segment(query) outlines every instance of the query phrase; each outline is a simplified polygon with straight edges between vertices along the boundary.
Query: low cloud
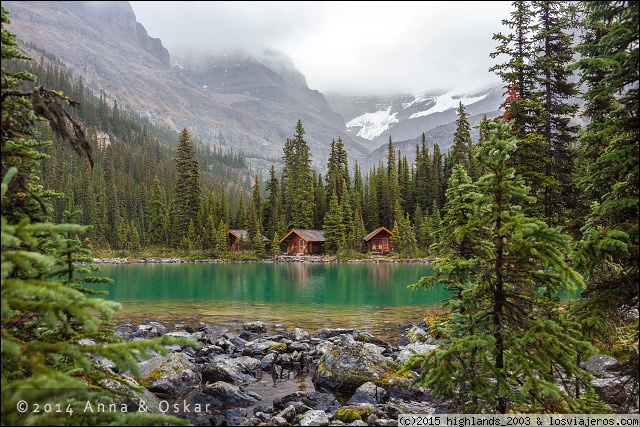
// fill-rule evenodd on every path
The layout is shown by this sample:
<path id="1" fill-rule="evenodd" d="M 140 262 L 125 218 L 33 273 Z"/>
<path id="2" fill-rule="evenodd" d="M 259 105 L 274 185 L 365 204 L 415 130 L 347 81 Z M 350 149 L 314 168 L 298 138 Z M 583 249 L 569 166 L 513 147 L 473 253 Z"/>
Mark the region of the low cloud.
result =
<path id="1" fill-rule="evenodd" d="M 291 58 L 295 67 L 306 77 L 309 87 L 324 92 L 380 94 L 398 92 L 418 92 L 455 89 L 466 90 L 476 89 L 501 80 L 487 70 L 498 61 L 489 57 L 498 44 L 492 39 L 493 33 L 506 32 L 500 21 L 509 17 L 511 6 L 509 2 L 152 2 L 132 1 L 138 22 L 142 22 L 151 37 L 159 37 L 174 57 L 183 57 L 241 52 L 260 57 L 265 50 L 279 51 Z"/>

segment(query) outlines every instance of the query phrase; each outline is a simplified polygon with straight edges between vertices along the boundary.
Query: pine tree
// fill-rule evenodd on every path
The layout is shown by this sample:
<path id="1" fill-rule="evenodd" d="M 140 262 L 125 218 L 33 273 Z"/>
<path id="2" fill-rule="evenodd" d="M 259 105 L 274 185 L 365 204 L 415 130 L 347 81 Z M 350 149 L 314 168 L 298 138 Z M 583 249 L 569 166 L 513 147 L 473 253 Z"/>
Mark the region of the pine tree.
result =
<path id="1" fill-rule="evenodd" d="M 576 3 L 557 1 L 535 1 L 532 8 L 538 19 L 538 25 L 534 27 L 533 42 L 537 45 L 532 66 L 536 73 L 537 92 L 543 103 L 544 112 L 542 126 L 540 130 L 545 142 L 545 156 L 547 160 L 543 190 L 541 202 L 544 209 L 544 215 L 549 225 L 565 225 L 568 217 L 576 205 L 577 191 L 572 182 L 578 126 L 570 123 L 577 111 L 577 105 L 570 100 L 578 94 L 577 84 L 572 81 L 572 74 L 568 67 L 574 56 L 572 31 L 576 26 Z"/>
<path id="2" fill-rule="evenodd" d="M 166 354 L 166 344 L 194 344 L 167 338 L 126 343 L 114 333 L 112 315 L 119 304 L 99 298 L 89 298 L 84 283 L 103 283 L 109 280 L 89 276 L 95 270 L 90 263 L 90 252 L 81 246 L 79 238 L 88 228 L 73 223 L 55 224 L 48 221 L 48 198 L 53 195 L 38 184 L 37 165 L 44 157 L 35 150 L 48 143 L 39 141 L 35 133 L 38 117 L 47 119 L 68 117 L 55 102 L 65 96 L 41 86 L 34 89 L 33 96 L 16 88 L 21 80 L 34 81 L 28 72 L 6 73 L 4 67 L 7 59 L 29 60 L 16 49 L 15 36 L 4 28 L 9 22 L 7 9 L 2 7 L 2 166 L 1 198 L 2 202 L 1 232 L 2 236 L 1 267 L 2 297 L 2 352 L 1 363 L 2 423 L 9 425 L 45 425 L 160 424 L 187 423 L 176 418 L 140 413 L 108 412 L 84 413 L 86 401 L 110 403 L 123 396 L 108 386 L 110 380 L 132 389 L 123 377 L 94 363 L 95 358 L 103 357 L 113 361 L 121 372 L 130 369 L 135 370 L 140 357 L 148 357 L 150 349 Z M 63 141 L 71 143 L 82 155 L 91 155 L 90 146 L 77 124 L 49 122 L 51 127 L 66 126 L 59 135 Z M 26 400 L 30 407 L 60 407 L 61 412 L 19 412 L 19 400 Z M 72 222 L 80 213 L 69 206 L 64 218 Z"/>
<path id="3" fill-rule="evenodd" d="M 325 248 L 334 253 L 343 248 L 346 232 L 345 225 L 343 219 L 343 212 L 339 203 L 338 200 L 337 194 L 334 193 L 329 204 L 329 210 L 325 216 L 323 226 L 325 241 Z"/>
<path id="4" fill-rule="evenodd" d="M 638 262 L 639 256 L 638 197 L 640 193 L 638 171 L 639 157 L 637 120 L 639 72 L 637 67 L 639 55 L 638 25 L 639 17 L 638 5 L 634 2 L 589 2 L 586 6 L 585 32 L 578 50 L 583 57 L 573 66 L 581 72 L 582 81 L 588 88 L 583 96 L 586 101 L 585 113 L 590 121 L 580 138 L 583 147 L 582 156 L 585 167 L 580 184 L 591 207 L 582 230 L 582 240 L 578 242 L 574 256 L 575 263 L 588 279 L 587 289 L 581 295 L 581 303 L 575 310 L 585 326 L 584 331 L 607 347 L 615 345 L 611 340 L 614 327 L 631 327 L 633 339 L 627 348 L 622 373 L 633 379 L 634 392 L 629 394 L 629 401 L 638 400 L 638 320 L 628 322 L 626 314 L 637 310 L 639 298 Z"/>
<path id="5" fill-rule="evenodd" d="M 288 227 L 312 228 L 314 223 L 314 216 L 313 205 L 314 195 L 313 191 L 314 183 L 311 167 L 311 155 L 309 147 L 304 138 L 305 132 L 301 120 L 297 120 L 296 131 L 293 139 L 287 139 L 284 148 L 284 155 L 285 167 L 283 172 L 284 198 L 284 210 L 287 217 Z"/>
<path id="6" fill-rule="evenodd" d="M 350 179 L 349 175 L 347 153 L 341 138 L 338 138 L 337 143 L 334 139 L 331 144 L 331 150 L 328 161 L 327 168 L 326 184 L 327 204 L 330 202 L 331 197 L 334 192 L 337 194 L 339 203 L 343 202 L 342 185 L 343 180 L 347 183 L 347 188 L 350 188 Z"/>
<path id="7" fill-rule="evenodd" d="M 188 131 L 184 128 L 178 138 L 179 142 L 176 148 L 175 166 L 176 170 L 176 184 L 174 196 L 175 200 L 175 209 L 177 229 L 178 235 L 176 236 L 181 243 L 187 235 L 191 221 L 194 221 L 194 227 L 199 227 L 196 223 L 198 214 L 201 204 L 200 172 L 199 163 L 196 153 L 195 145 Z"/>
<path id="8" fill-rule="evenodd" d="M 327 211 L 327 203 L 325 186 L 324 186 L 321 174 L 317 174 L 317 179 L 314 179 L 315 184 L 314 187 L 314 229 L 321 229 L 324 218 Z M 315 170 L 313 173 L 315 177 Z"/>
<path id="9" fill-rule="evenodd" d="M 266 185 L 266 190 L 267 194 L 265 202 L 263 206 L 263 212 L 262 216 L 263 224 L 263 228 L 267 237 L 273 238 L 275 234 L 276 230 L 277 215 L 280 206 L 279 183 L 273 164 L 270 169 L 270 175 L 269 180 Z"/>
<path id="10" fill-rule="evenodd" d="M 492 58 L 502 55 L 508 59 L 505 63 L 495 65 L 489 69 L 500 76 L 505 84 L 505 100 L 501 106 L 505 111 L 503 119 L 513 122 L 511 130 L 519 142 L 516 152 L 512 154 L 511 159 L 517 173 L 522 175 L 531 189 L 531 195 L 541 200 L 543 189 L 547 181 L 545 166 L 550 160 L 545 155 L 546 141 L 541 133 L 544 111 L 540 95 L 537 91 L 537 72 L 531 63 L 535 53 L 535 46 L 531 36 L 535 28 L 535 13 L 532 6 L 534 2 L 526 1 L 514 1 L 510 20 L 503 20 L 503 24 L 511 28 L 512 32 L 506 35 L 500 33 L 494 34 L 493 39 L 500 42 L 496 52 L 490 53 Z M 531 209 L 527 209 L 528 213 L 537 215 L 542 214 L 541 204 L 537 204 Z"/>
<path id="11" fill-rule="evenodd" d="M 391 239 L 393 247 L 395 253 L 404 258 L 411 258 L 416 256 L 418 250 L 417 241 L 415 236 L 415 232 L 411 224 L 408 213 L 403 215 L 400 204 L 396 203 L 395 215 L 396 219 L 392 230 L 393 235 Z"/>
<path id="12" fill-rule="evenodd" d="M 590 408 L 588 402 L 573 397 L 575 382 L 591 392 L 590 375 L 576 365 L 576 355 L 594 348 L 581 339 L 577 322 L 559 306 L 558 297 L 561 292 L 574 292 L 583 286 L 582 277 L 566 263 L 563 253 L 568 250 L 569 238 L 557 228 L 549 228 L 544 221 L 523 215 L 516 202 L 531 199 L 522 179 L 508 165 L 509 156 L 517 147 L 507 123 L 501 119 L 494 123 L 492 137 L 478 148 L 478 158 L 489 172 L 476 183 L 480 198 L 470 197 L 476 206 L 467 223 L 458 225 L 469 231 L 486 230 L 477 244 L 470 248 L 473 256 L 445 259 L 435 263 L 437 273 L 431 278 L 424 278 L 411 287 L 428 286 L 436 281 L 443 284 L 460 288 L 459 298 L 452 300 L 449 314 L 450 320 L 442 329 L 443 339 L 439 348 L 421 355 L 414 355 L 407 366 L 423 366 L 419 382 L 431 388 L 439 395 L 455 399 L 461 412 L 480 413 L 505 413 L 509 411 L 540 413 L 583 413 L 603 408 Z M 458 209 L 450 205 L 449 211 Z"/>
<path id="13" fill-rule="evenodd" d="M 215 250 L 217 258 L 221 258 L 228 252 L 229 248 L 229 228 L 226 222 L 221 218 L 217 229 L 216 240 L 216 246 Z"/>
<path id="14" fill-rule="evenodd" d="M 456 121 L 456 130 L 454 133 L 454 138 L 453 145 L 450 152 L 451 160 L 451 165 L 462 165 L 466 171 L 472 170 L 473 154 L 473 142 L 471 136 L 471 127 L 468 121 L 468 115 L 465 110 L 464 105 L 460 101 L 457 113 L 458 117 Z M 445 175 L 447 176 L 451 174 L 450 173 Z"/>

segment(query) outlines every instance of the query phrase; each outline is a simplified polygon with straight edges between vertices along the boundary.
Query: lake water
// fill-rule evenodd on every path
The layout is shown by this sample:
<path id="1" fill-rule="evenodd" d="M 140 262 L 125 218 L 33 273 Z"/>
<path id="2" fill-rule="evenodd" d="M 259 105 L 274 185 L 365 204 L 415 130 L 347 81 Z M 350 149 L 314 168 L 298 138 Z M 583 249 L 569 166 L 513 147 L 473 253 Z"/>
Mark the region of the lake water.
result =
<path id="1" fill-rule="evenodd" d="M 233 332 L 245 322 L 262 321 L 267 325 L 269 333 L 278 330 L 292 331 L 294 327 L 300 327 L 313 334 L 327 328 L 356 328 L 395 343 L 400 336 L 399 324 L 421 321 L 428 315 L 439 311 L 441 301 L 450 295 L 442 286 L 429 290 L 411 290 L 406 287 L 432 272 L 427 264 L 389 263 L 353 263 L 287 262 L 283 263 L 210 263 L 102 265 L 98 275 L 113 278 L 114 285 L 93 285 L 94 289 L 108 290 L 109 295 L 104 298 L 120 302 L 124 308 L 114 315 L 118 321 L 130 320 L 135 323 L 151 320 L 160 321 L 171 330 L 176 323 L 194 326 L 201 322 L 223 325 Z"/>

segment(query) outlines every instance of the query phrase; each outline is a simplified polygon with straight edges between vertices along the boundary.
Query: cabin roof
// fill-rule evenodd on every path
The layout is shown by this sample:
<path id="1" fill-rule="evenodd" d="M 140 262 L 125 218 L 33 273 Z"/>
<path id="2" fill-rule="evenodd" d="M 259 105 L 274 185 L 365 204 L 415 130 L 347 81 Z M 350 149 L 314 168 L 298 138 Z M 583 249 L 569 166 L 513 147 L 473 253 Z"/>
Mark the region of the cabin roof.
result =
<path id="1" fill-rule="evenodd" d="M 299 237 L 308 242 L 325 242 L 324 230 L 316 230 L 308 229 L 294 228 L 289 232 L 278 242 L 282 242 L 287 239 L 291 235 L 296 233 Z"/>
<path id="2" fill-rule="evenodd" d="M 248 234 L 246 229 L 229 229 L 229 233 L 234 235 L 237 239 L 243 240 L 247 240 L 247 234 Z M 266 236 L 262 235 L 262 240 L 265 242 L 269 241 L 269 240 Z"/>
<path id="3" fill-rule="evenodd" d="M 380 227 L 370 233 L 363 238 L 363 240 L 368 241 L 376 235 L 382 231 L 386 231 L 388 234 L 392 236 L 394 234 L 393 233 L 383 226 L 384 227 Z"/>

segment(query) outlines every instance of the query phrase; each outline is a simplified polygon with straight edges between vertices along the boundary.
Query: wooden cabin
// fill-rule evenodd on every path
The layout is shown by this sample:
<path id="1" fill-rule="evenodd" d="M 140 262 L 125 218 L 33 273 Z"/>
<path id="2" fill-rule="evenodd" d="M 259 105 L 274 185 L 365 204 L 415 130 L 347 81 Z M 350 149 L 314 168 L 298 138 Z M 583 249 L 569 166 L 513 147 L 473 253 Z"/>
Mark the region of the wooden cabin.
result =
<path id="1" fill-rule="evenodd" d="M 243 229 L 229 229 L 229 251 L 238 252 L 244 252 L 245 249 L 249 249 L 248 244 L 247 230 Z M 263 244 L 269 242 L 269 239 L 263 235 L 262 238 Z"/>
<path id="2" fill-rule="evenodd" d="M 367 251 L 374 254 L 380 254 L 385 255 L 392 251 L 392 246 L 391 237 L 394 234 L 385 227 L 380 227 L 373 231 L 363 238 L 367 246 Z"/>
<path id="3" fill-rule="evenodd" d="M 294 228 L 282 238 L 278 243 L 286 243 L 286 255 L 297 255 L 302 254 L 306 255 L 317 254 L 323 254 L 325 241 L 323 230 L 317 230 Z"/>

